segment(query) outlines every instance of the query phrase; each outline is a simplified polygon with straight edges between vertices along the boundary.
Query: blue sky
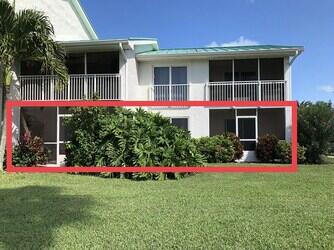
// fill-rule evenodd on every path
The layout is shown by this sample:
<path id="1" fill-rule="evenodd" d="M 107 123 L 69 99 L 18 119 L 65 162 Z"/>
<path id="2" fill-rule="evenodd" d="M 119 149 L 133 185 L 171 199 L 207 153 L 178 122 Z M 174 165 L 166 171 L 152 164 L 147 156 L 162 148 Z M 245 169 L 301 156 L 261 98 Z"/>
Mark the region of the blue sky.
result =
<path id="1" fill-rule="evenodd" d="M 81 0 L 82 5 L 90 18 L 100 39 L 135 37 L 153 37 L 158 39 L 160 48 L 187 47 L 204 47 L 210 44 L 270 44 L 301 45 L 305 46 L 305 52 L 293 63 L 293 98 L 299 100 L 334 100 L 334 1 L 330 0 L 281 0 L 277 1 L 271 0 L 186 0 L 124 0 L 120 1 L 108 0 Z"/>

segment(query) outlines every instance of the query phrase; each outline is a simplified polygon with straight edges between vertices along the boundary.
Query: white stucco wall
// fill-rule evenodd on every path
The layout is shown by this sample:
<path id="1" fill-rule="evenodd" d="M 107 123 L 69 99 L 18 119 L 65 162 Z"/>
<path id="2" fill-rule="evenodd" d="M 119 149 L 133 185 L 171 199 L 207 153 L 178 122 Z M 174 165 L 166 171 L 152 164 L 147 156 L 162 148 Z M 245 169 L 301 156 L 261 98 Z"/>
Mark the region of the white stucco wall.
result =
<path id="1" fill-rule="evenodd" d="M 187 80 L 190 85 L 189 94 L 190 100 L 205 100 L 205 85 L 209 79 L 209 60 L 162 60 L 164 61 L 140 62 L 137 63 L 138 69 L 137 73 L 138 75 L 138 83 L 131 82 L 131 87 L 137 88 L 134 85 L 140 86 L 139 87 L 133 97 L 137 97 L 140 100 L 148 100 L 149 98 L 150 87 L 154 86 L 153 85 L 153 71 L 154 67 L 161 66 L 187 66 Z M 128 96 L 131 98 L 131 95 Z"/>
<path id="2" fill-rule="evenodd" d="M 72 4 L 72 0 L 15 0 L 15 7 L 17 11 L 24 9 L 35 9 L 43 12 L 49 17 L 51 22 L 54 26 L 56 35 L 55 39 L 59 41 L 84 40 L 89 40 L 90 38 L 89 34 L 76 12 Z M 13 0 L 9 1 L 13 3 Z"/>
<path id="3" fill-rule="evenodd" d="M 129 100 L 149 100 L 150 96 L 150 90 L 153 85 L 153 70 L 155 66 L 187 66 L 187 80 L 190 85 L 189 94 L 190 100 L 204 100 L 205 96 L 205 84 L 208 80 L 209 76 L 209 65 L 208 60 L 162 60 L 164 61 L 144 62 L 137 62 L 138 70 L 130 69 L 135 64 L 129 64 L 129 71 L 133 73 L 136 76 L 131 76 L 132 81 L 129 80 Z M 201 107 L 191 107 L 187 108 L 149 108 L 150 111 L 161 113 L 164 116 L 174 118 L 188 118 L 188 128 L 193 137 L 209 136 L 209 109 Z"/>
<path id="4" fill-rule="evenodd" d="M 289 100 L 293 100 L 292 97 L 292 84 L 291 80 L 292 68 L 290 64 L 289 63 L 289 59 L 290 58 L 286 57 L 284 59 L 284 77 L 287 82 L 287 89 L 286 93 L 288 102 Z M 292 112 L 291 107 L 287 107 L 285 110 L 285 121 L 286 127 L 285 134 L 285 138 L 287 141 L 291 141 L 292 123 Z"/>
<path id="5" fill-rule="evenodd" d="M 186 108 L 178 107 L 176 108 L 170 107 L 168 108 L 148 108 L 149 111 L 154 112 L 158 112 L 162 115 L 166 117 L 173 118 L 187 118 L 188 120 L 188 129 L 191 133 L 192 136 L 198 138 L 198 137 L 209 136 L 209 110 L 208 108 L 198 107 L 190 107 Z"/>

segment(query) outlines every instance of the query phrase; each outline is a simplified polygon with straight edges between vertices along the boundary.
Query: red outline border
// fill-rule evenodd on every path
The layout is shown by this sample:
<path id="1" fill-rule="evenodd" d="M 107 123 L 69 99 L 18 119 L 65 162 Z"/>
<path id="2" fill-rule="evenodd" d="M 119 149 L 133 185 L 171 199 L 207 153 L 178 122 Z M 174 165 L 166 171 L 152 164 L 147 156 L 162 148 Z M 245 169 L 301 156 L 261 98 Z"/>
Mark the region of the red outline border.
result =
<path id="1" fill-rule="evenodd" d="M 38 173 L 47 172 L 297 172 L 297 102 L 295 101 L 237 101 L 7 101 L 7 108 L 6 112 L 7 120 L 7 140 L 6 144 L 7 154 L 7 171 L 10 172 L 40 172 Z M 229 106 L 227 107 L 292 107 L 292 163 L 288 166 L 267 166 L 255 167 L 257 166 L 247 167 L 219 166 L 213 167 L 205 167 L 201 166 L 197 167 L 16 167 L 12 165 L 12 109 L 16 107 L 53 107 L 56 106 L 62 107 L 79 106 L 114 106 L 137 107 L 141 106 L 148 107 L 160 107 L 190 106 L 219 107 Z"/>

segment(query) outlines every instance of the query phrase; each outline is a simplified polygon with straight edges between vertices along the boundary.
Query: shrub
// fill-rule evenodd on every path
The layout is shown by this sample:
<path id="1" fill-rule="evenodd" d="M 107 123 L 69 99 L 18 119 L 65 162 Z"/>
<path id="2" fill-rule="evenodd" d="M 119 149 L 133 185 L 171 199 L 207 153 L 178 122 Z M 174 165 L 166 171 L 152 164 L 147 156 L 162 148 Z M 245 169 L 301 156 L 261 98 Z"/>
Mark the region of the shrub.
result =
<path id="1" fill-rule="evenodd" d="M 280 141 L 277 146 L 276 153 L 276 159 L 283 163 L 290 163 L 291 161 L 292 156 L 291 153 L 291 143 L 284 141 Z M 305 156 L 305 147 L 301 146 L 298 145 L 297 152 L 298 163 L 304 163 L 306 159 Z"/>
<path id="2" fill-rule="evenodd" d="M 279 161 L 283 163 L 290 163 L 291 161 L 291 144 L 285 141 L 279 141 L 277 145 L 276 154 L 276 156 Z"/>
<path id="3" fill-rule="evenodd" d="M 300 144 L 306 148 L 306 155 L 307 162 L 314 163 L 321 163 L 321 155 L 328 153 L 330 143 L 334 141 L 334 111 L 331 104 L 332 103 L 320 102 L 313 103 L 309 102 L 303 102 L 299 105 L 298 112 L 298 140 Z"/>
<path id="4" fill-rule="evenodd" d="M 122 108 L 115 108 L 112 112 L 108 112 L 105 108 L 97 107 L 99 108 L 76 108 L 72 110 L 73 116 L 67 118 L 65 124 L 72 132 L 71 143 L 66 145 L 66 157 L 65 161 L 67 166 L 117 166 L 121 167 L 130 166 L 196 166 L 203 165 L 203 157 L 199 152 L 190 136 L 189 132 L 170 124 L 169 120 L 156 113 L 147 112 L 142 109 L 133 110 Z M 156 173 L 135 173 L 133 174 L 126 174 L 125 177 L 139 179 L 164 179 L 167 175 Z M 110 177 L 114 175 L 104 173 L 103 176 Z"/>
<path id="5" fill-rule="evenodd" d="M 231 140 L 222 135 L 215 135 L 217 136 L 208 137 L 204 137 L 197 139 L 197 147 L 208 163 L 221 163 L 230 162 L 234 160 L 235 154 L 234 146 Z"/>
<path id="6" fill-rule="evenodd" d="M 276 156 L 276 152 L 277 146 L 279 141 L 277 137 L 273 135 L 271 135 L 267 134 L 263 136 L 258 138 L 258 140 L 256 148 L 256 155 L 258 159 L 262 162 L 270 162 L 274 161 Z"/>
<path id="7" fill-rule="evenodd" d="M 39 165 L 48 163 L 47 162 L 48 157 L 48 153 L 44 148 L 42 139 L 38 137 L 31 138 L 31 136 L 27 134 L 25 134 L 20 142 L 14 147 L 12 159 L 13 159 L 13 165 L 18 166 L 29 166 L 27 167 Z"/>
<path id="8" fill-rule="evenodd" d="M 306 156 L 306 148 L 303 146 L 298 145 L 298 149 L 297 153 L 298 163 L 305 163 L 306 161 L 307 160 L 305 154 Z"/>
<path id="9" fill-rule="evenodd" d="M 329 153 L 330 155 L 334 155 L 334 141 L 330 143 L 329 149 Z"/>
<path id="10" fill-rule="evenodd" d="M 240 141 L 239 137 L 238 137 L 233 133 L 226 133 L 224 136 L 229 139 L 233 143 L 234 151 L 235 151 L 233 159 L 234 161 L 237 160 L 241 159 L 243 155 L 243 152 L 244 148 Z"/>

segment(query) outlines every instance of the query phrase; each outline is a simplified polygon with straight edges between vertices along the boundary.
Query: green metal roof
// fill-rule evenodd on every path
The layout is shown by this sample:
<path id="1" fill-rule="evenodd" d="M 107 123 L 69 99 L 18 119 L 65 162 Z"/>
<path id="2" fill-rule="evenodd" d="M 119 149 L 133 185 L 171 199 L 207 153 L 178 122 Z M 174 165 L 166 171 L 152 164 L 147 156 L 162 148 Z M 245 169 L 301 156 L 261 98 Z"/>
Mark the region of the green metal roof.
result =
<path id="1" fill-rule="evenodd" d="M 246 46 L 224 47 L 215 47 L 193 48 L 184 48 L 162 49 L 154 51 L 149 51 L 136 54 L 142 56 L 168 56 L 189 55 L 198 55 L 221 54 L 225 54 L 247 52 L 270 52 L 268 51 L 277 52 L 292 51 L 292 50 L 301 52 L 304 50 L 303 46 L 295 46 L 273 45 L 255 45 L 251 46 Z"/>

